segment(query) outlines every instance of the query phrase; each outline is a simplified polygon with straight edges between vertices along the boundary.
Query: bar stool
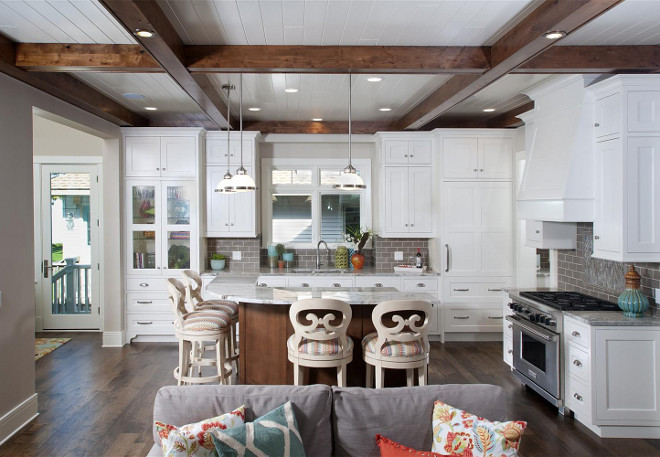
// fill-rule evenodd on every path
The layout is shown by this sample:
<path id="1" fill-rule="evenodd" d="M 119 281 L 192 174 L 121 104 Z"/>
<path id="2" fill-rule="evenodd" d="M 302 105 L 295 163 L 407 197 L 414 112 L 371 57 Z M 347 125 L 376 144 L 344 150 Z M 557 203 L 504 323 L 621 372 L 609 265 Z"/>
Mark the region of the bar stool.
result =
<path id="1" fill-rule="evenodd" d="M 407 369 L 407 385 L 411 387 L 414 383 L 414 372 L 417 368 L 419 385 L 426 385 L 430 348 L 428 340 L 428 330 L 432 307 L 431 303 L 424 301 L 400 300 L 391 300 L 379 304 L 373 309 L 372 320 L 377 331 L 364 337 L 362 341 L 364 360 L 366 364 L 366 387 L 371 387 L 373 382 L 374 367 L 376 369 L 375 388 L 384 388 L 384 369 Z M 411 315 L 405 319 L 401 314 Z M 383 318 L 387 317 L 387 325 Z"/>
<path id="2" fill-rule="evenodd" d="M 230 319 L 225 313 L 200 311 L 190 313 L 186 310 L 184 301 L 185 287 L 180 281 L 172 278 L 167 278 L 167 285 L 175 318 L 175 334 L 179 343 L 179 364 L 174 370 L 174 377 L 178 380 L 178 385 L 217 382 L 221 384 L 231 384 L 231 368 L 226 367 L 225 350 L 230 335 Z M 197 347 L 207 348 L 203 345 L 209 341 L 214 341 L 215 359 L 207 359 L 198 354 Z M 201 376 L 201 370 L 203 366 L 217 366 L 217 374 L 210 376 Z M 198 376 L 193 376 L 194 368 L 198 368 Z"/>
<path id="3" fill-rule="evenodd" d="M 353 360 L 353 341 L 345 335 L 352 316 L 352 310 L 348 303 L 333 299 L 312 299 L 296 300 L 290 307 L 289 316 L 295 333 L 287 339 L 288 358 L 294 365 L 294 385 L 302 385 L 302 367 L 337 367 L 337 382 L 339 387 L 344 387 L 346 383 L 346 365 Z M 336 326 L 331 322 L 339 320 Z"/>
<path id="4" fill-rule="evenodd" d="M 184 270 L 183 272 L 186 295 L 186 302 L 192 311 L 220 311 L 225 313 L 231 318 L 231 337 L 228 341 L 227 354 L 227 361 L 236 363 L 236 368 L 238 371 L 238 359 L 239 355 L 238 340 L 238 306 L 235 302 L 220 299 L 214 300 L 205 300 L 202 296 L 202 280 L 200 275 L 196 272 L 192 270 Z"/>

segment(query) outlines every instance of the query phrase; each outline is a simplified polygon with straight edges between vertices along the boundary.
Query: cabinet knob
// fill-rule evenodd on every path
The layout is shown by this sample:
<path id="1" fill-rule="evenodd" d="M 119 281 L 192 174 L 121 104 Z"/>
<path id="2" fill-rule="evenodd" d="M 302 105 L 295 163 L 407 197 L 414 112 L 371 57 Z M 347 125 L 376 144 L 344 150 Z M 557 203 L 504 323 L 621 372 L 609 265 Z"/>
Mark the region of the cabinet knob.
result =
<path id="1" fill-rule="evenodd" d="M 230 223 L 230 226 L 234 226 L 234 223 Z"/>
<path id="2" fill-rule="evenodd" d="M 484 169 L 482 168 L 481 167 L 480 172 L 484 172 Z"/>
<path id="3" fill-rule="evenodd" d="M 159 171 L 160 169 L 161 168 L 156 168 L 156 171 Z"/>
<path id="4" fill-rule="evenodd" d="M 580 338 L 581 336 L 579 332 L 575 331 L 573 331 L 571 335 L 576 338 Z"/>
<path id="5" fill-rule="evenodd" d="M 408 224 L 405 224 L 405 227 L 408 227 Z"/>
<path id="6" fill-rule="evenodd" d="M 595 237 L 594 235 L 594 239 L 596 240 L 599 240 L 600 238 L 600 237 L 596 235 Z"/>
<path id="7" fill-rule="evenodd" d="M 301 287 L 309 287 L 309 284 L 305 282 L 303 283 L 301 283 Z"/>
<path id="8" fill-rule="evenodd" d="M 475 172 L 478 172 L 478 169 L 476 168 L 472 170 Z"/>
<path id="9" fill-rule="evenodd" d="M 538 234 L 540 233 L 540 230 L 535 230 L 535 233 Z"/>
<path id="10" fill-rule="evenodd" d="M 512 325 L 508 325 L 507 327 L 508 329 L 512 329 Z"/>
<path id="11" fill-rule="evenodd" d="M 160 270 L 162 268 L 159 266 L 156 268 Z"/>
<path id="12" fill-rule="evenodd" d="M 411 158 L 414 157 L 413 153 L 412 155 L 411 153 L 409 157 Z"/>
<path id="13" fill-rule="evenodd" d="M 410 224 L 411 227 L 414 227 L 414 224 Z"/>
<path id="14" fill-rule="evenodd" d="M 228 226 L 228 223 L 223 224 L 226 226 Z"/>
<path id="15" fill-rule="evenodd" d="M 406 154 L 403 156 L 407 158 L 408 156 L 408 154 Z"/>
<path id="16" fill-rule="evenodd" d="M 163 166 L 162 171 L 165 171 L 167 169 L 164 167 Z"/>
<path id="17" fill-rule="evenodd" d="M 574 393 L 573 397 L 579 401 L 582 401 L 583 399 L 583 397 L 577 393 Z"/>
<path id="18" fill-rule="evenodd" d="M 508 352 L 508 354 L 512 354 L 514 352 L 510 349 L 506 352 Z"/>
<path id="19" fill-rule="evenodd" d="M 374 286 L 377 287 L 383 287 L 383 284 L 381 283 L 375 283 Z"/>
<path id="20" fill-rule="evenodd" d="M 143 282 L 139 284 L 141 288 L 142 287 L 149 287 L 149 284 L 145 282 Z"/>
<path id="21" fill-rule="evenodd" d="M 259 282 L 258 287 L 267 287 L 266 283 L 260 283 Z"/>
<path id="22" fill-rule="evenodd" d="M 595 128 L 596 126 L 596 128 L 600 126 L 600 124 L 599 123 L 595 123 L 594 126 Z"/>
<path id="23" fill-rule="evenodd" d="M 341 284 L 339 283 L 333 283 L 333 287 L 341 287 Z"/>
<path id="24" fill-rule="evenodd" d="M 578 360 L 576 358 L 573 362 L 573 364 L 577 367 L 582 367 L 582 363 Z"/>

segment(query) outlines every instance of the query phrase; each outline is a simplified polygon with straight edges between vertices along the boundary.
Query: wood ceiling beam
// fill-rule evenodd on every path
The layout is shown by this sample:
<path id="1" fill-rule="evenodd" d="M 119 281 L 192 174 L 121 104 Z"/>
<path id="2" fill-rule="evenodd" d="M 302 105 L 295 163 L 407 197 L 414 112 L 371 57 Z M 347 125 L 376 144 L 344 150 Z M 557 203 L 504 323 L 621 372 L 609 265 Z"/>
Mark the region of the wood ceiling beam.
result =
<path id="1" fill-rule="evenodd" d="M 481 74 L 490 68 L 488 47 L 415 47 L 391 46 L 277 46 L 186 46 L 187 65 L 190 72 L 243 72 L 258 73 L 262 72 L 277 73 L 419 73 Z"/>
<path id="2" fill-rule="evenodd" d="M 511 73 L 571 73 L 590 74 L 640 72 L 657 72 L 660 68 L 660 46 L 554 46 L 516 69 Z"/>
<path id="3" fill-rule="evenodd" d="M 516 116 L 534 108 L 534 101 L 529 101 L 508 111 L 494 115 L 486 116 L 483 113 L 478 116 L 446 116 L 440 117 L 425 125 L 419 130 L 428 131 L 438 128 L 514 128 L 525 124 L 524 122 Z"/>
<path id="4" fill-rule="evenodd" d="M 570 33 L 587 23 L 624 0 L 546 0 L 497 41 L 491 48 L 491 69 L 480 76 L 468 75 L 457 75 L 452 77 L 425 100 L 402 117 L 397 124 L 400 130 L 419 128 L 526 62 L 556 43 L 543 37 L 546 31 L 559 30 Z M 446 85 L 451 85 L 451 90 L 447 90 Z"/>
<path id="5" fill-rule="evenodd" d="M 258 131 L 264 134 L 348 134 L 348 123 L 345 121 L 325 121 L 321 122 L 305 121 L 252 121 L 248 122 L 244 121 L 244 130 L 253 131 Z M 372 134 L 381 131 L 394 131 L 393 123 L 372 121 L 354 121 L 352 124 L 352 134 Z"/>
<path id="6" fill-rule="evenodd" d="M 148 126 L 148 120 L 97 91 L 69 74 L 28 72 L 15 66 L 16 52 L 16 43 L 1 35 L 0 36 L 0 71 L 31 86 L 41 90 L 62 100 L 120 126 Z"/>
<path id="7" fill-rule="evenodd" d="M 226 105 L 217 90 L 209 84 L 202 87 L 186 68 L 185 63 L 185 45 L 170 22 L 155 0 L 100 0 L 107 10 L 131 33 L 139 29 L 145 29 L 153 31 L 157 34 L 150 38 L 143 38 L 136 36 L 141 45 L 197 104 L 201 109 L 218 127 L 225 128 L 229 125 L 222 112 L 226 112 Z"/>

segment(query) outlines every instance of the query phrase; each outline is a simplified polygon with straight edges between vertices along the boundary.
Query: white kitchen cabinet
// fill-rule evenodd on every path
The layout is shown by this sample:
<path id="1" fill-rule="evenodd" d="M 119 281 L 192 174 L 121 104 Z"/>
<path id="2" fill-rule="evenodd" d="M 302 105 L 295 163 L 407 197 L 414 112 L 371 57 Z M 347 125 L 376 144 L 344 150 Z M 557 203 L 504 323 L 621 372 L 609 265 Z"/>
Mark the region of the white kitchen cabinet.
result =
<path id="1" fill-rule="evenodd" d="M 502 322 L 503 340 L 503 361 L 513 370 L 513 328 L 512 323 L 506 320 L 506 316 L 515 314 L 513 310 L 509 307 L 510 299 L 507 292 L 502 292 L 502 312 L 503 318 Z"/>
<path id="2" fill-rule="evenodd" d="M 446 276 L 443 280 L 443 300 L 446 302 L 469 303 L 492 303 L 499 302 L 501 295 L 506 288 L 512 287 L 513 283 L 513 276 L 495 277 L 482 277 L 484 276 L 470 277 Z"/>
<path id="3" fill-rule="evenodd" d="M 433 216 L 432 193 L 430 189 L 430 185 L 432 178 L 432 170 L 428 167 L 393 167 L 387 166 L 385 170 L 385 198 L 383 211 L 385 220 L 384 229 L 379 235 L 383 237 L 407 237 L 411 236 L 422 237 L 431 237 L 433 232 Z"/>
<path id="4" fill-rule="evenodd" d="M 475 304 L 444 303 L 444 312 L 445 332 L 468 332 L 472 333 L 487 332 L 500 333 L 502 330 L 502 324 L 503 318 L 501 306 L 497 305 Z"/>
<path id="5" fill-rule="evenodd" d="M 527 220 L 525 225 L 526 229 L 526 237 L 525 246 L 542 249 L 576 249 L 577 243 L 577 224 L 569 222 L 555 222 L 532 220 Z"/>
<path id="6" fill-rule="evenodd" d="M 565 315 L 564 342 L 565 364 L 565 405 L 574 412 L 575 418 L 601 437 L 660 438 L 660 326 L 591 326 Z"/>
<path id="7" fill-rule="evenodd" d="M 206 214 L 205 227 L 205 233 L 206 237 L 229 238 L 253 238 L 257 236 L 258 230 L 258 223 L 257 192 L 221 193 L 215 191 L 215 187 L 223 178 L 227 170 L 226 162 L 227 158 L 227 151 L 226 132 L 211 132 L 207 135 L 206 146 L 206 153 L 207 163 L 205 177 Z M 259 132 L 243 132 L 243 163 L 248 175 L 252 176 L 256 183 L 259 182 L 256 164 Z M 230 172 L 234 174 L 240 163 L 240 149 L 239 134 L 232 132 L 230 150 Z"/>
<path id="8" fill-rule="evenodd" d="M 660 89 L 656 88 L 655 90 L 631 90 L 627 92 L 627 131 L 630 133 L 654 133 L 656 134 L 660 132 Z"/>
<path id="9" fill-rule="evenodd" d="M 384 161 L 386 165 L 430 165 L 432 161 L 432 139 L 402 139 L 400 140 L 384 140 Z"/>
<path id="10" fill-rule="evenodd" d="M 182 136 L 135 136 L 134 131 L 130 135 L 126 134 L 124 143 L 125 149 L 125 176 L 130 177 L 158 177 L 181 178 L 195 178 L 199 167 L 198 160 L 198 136 L 194 135 Z"/>
<path id="11" fill-rule="evenodd" d="M 509 138 L 479 137 L 443 137 L 442 142 L 442 172 L 444 179 L 511 179 L 512 175 L 513 155 L 512 157 L 513 141 Z"/>
<path id="12" fill-rule="evenodd" d="M 456 182 L 450 181 L 443 184 L 443 218 L 442 241 L 444 245 L 443 267 L 446 276 L 508 276 L 513 274 L 513 226 L 512 209 L 513 199 L 511 182 Z"/>
<path id="13" fill-rule="evenodd" d="M 283 276 L 275 276 L 266 275 L 260 276 L 257 280 L 257 286 L 262 287 L 288 287 L 288 282 L 287 277 Z M 295 278 L 292 275 L 291 278 Z"/>

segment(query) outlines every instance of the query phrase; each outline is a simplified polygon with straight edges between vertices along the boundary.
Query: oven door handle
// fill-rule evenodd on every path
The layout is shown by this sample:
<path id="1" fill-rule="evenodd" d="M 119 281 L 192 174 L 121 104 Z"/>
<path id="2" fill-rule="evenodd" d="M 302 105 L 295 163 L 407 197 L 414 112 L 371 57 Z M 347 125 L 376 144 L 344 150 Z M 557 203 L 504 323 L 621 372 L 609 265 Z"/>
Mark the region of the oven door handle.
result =
<path id="1" fill-rule="evenodd" d="M 527 325 L 525 321 L 514 316 L 508 315 L 505 319 L 520 327 L 526 331 L 547 341 L 557 341 L 558 335 L 531 327 L 532 326 Z"/>

